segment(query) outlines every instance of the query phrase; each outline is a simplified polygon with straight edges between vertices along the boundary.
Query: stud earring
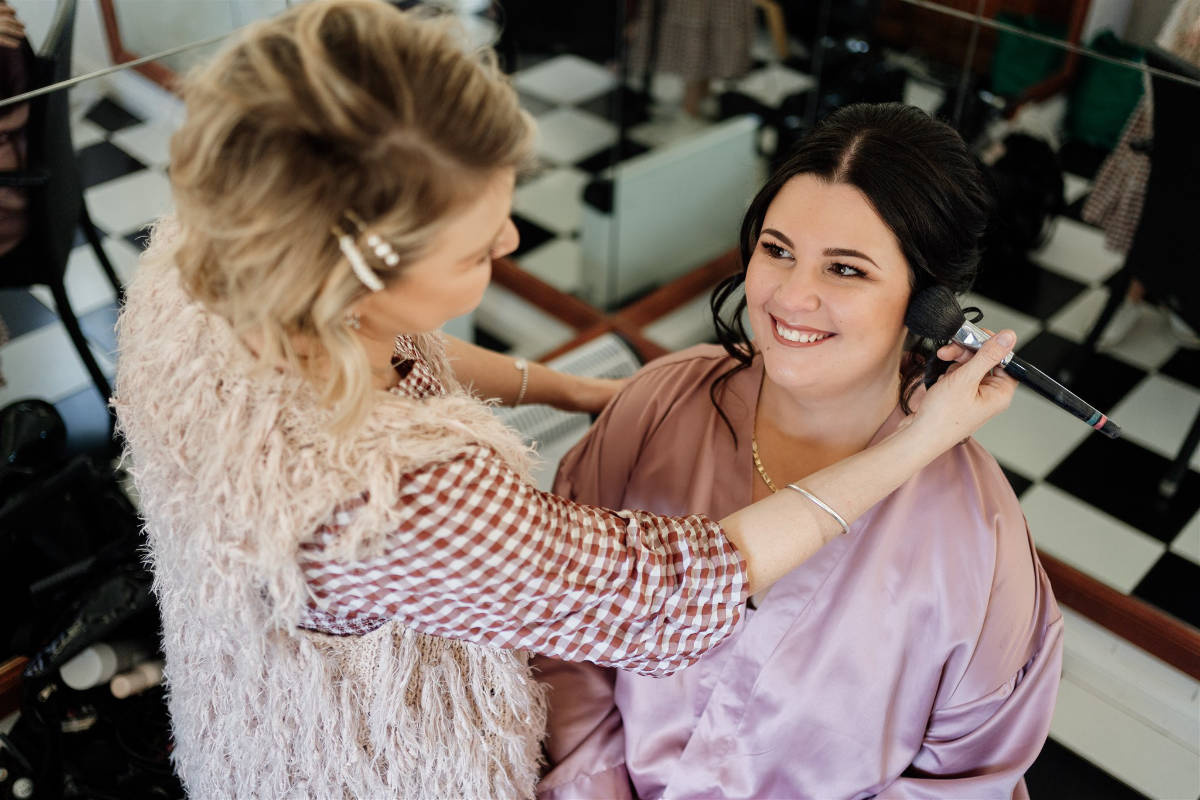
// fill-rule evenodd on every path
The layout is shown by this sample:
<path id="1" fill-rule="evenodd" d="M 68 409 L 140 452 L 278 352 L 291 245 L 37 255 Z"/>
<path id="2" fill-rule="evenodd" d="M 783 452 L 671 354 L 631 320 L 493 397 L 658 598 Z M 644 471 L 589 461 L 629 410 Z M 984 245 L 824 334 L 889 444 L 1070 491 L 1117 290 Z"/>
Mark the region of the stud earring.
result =
<path id="1" fill-rule="evenodd" d="M 355 312 L 348 312 L 344 318 L 345 324 L 350 328 L 354 330 L 361 330 L 362 324 L 360 313 Z"/>

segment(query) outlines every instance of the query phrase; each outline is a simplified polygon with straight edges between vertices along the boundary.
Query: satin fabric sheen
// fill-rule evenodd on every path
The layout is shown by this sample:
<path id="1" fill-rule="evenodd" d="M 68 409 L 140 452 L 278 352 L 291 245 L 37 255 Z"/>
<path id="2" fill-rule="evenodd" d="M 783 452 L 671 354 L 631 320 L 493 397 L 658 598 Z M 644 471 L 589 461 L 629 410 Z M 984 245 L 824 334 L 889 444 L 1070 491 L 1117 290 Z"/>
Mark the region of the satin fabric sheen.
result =
<path id="1" fill-rule="evenodd" d="M 1061 670 L 1062 620 L 1013 491 L 994 460 L 972 439 L 947 452 L 860 518 L 850 530 L 776 584 L 736 634 L 693 666 L 665 679 L 644 678 L 585 665 L 540 660 L 540 679 L 552 686 L 548 752 L 552 767 L 539 788 L 541 798 L 867 798 L 1027 798 L 1022 775 L 1038 754 L 1048 732 Z M 750 503 L 754 471 L 750 449 L 755 403 L 762 377 L 761 359 L 729 380 L 721 402 L 739 436 L 737 445 L 708 399 L 709 384 L 733 364 L 720 348 L 701 345 L 652 363 L 625 389 L 560 465 L 555 491 L 580 502 L 668 514 L 702 512 L 718 519 Z M 890 433 L 904 416 L 898 406 L 874 438 Z"/>

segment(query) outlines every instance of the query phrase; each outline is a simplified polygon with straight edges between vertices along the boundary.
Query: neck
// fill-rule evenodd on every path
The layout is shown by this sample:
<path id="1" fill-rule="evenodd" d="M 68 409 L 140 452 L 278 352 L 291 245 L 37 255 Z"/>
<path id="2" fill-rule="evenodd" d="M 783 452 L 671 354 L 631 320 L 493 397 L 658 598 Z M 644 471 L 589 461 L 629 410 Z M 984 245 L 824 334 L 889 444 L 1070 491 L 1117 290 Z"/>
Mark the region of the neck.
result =
<path id="1" fill-rule="evenodd" d="M 376 388 L 389 389 L 397 383 L 397 375 L 391 365 L 391 360 L 395 347 L 395 338 L 383 339 L 366 335 L 362 332 L 354 332 L 365 351 L 372 376 L 372 383 Z M 315 370 L 317 374 L 323 374 L 328 367 L 325 355 L 316 355 L 318 349 L 311 341 L 296 333 L 291 342 L 298 356 L 303 360 L 312 360 L 309 369 Z M 258 335 L 252 332 L 242 335 L 242 341 L 254 356 L 258 357 L 263 349 Z"/>
<path id="2" fill-rule="evenodd" d="M 373 384 L 378 388 L 387 389 L 395 385 L 397 376 L 391 365 L 391 360 L 395 350 L 395 336 L 385 337 L 378 336 L 368 329 L 365 320 L 362 329 L 354 333 L 366 352 L 368 363 L 371 369 Z"/>
<path id="3" fill-rule="evenodd" d="M 857 386 L 854 391 L 828 395 L 821 395 L 792 391 L 775 384 L 768 375 L 764 375 L 754 424 L 761 444 L 769 438 L 782 438 L 792 445 L 805 448 L 810 453 L 822 453 L 835 461 L 863 450 L 894 409 L 899 397 L 900 386 L 899 367 L 870 384 Z"/>

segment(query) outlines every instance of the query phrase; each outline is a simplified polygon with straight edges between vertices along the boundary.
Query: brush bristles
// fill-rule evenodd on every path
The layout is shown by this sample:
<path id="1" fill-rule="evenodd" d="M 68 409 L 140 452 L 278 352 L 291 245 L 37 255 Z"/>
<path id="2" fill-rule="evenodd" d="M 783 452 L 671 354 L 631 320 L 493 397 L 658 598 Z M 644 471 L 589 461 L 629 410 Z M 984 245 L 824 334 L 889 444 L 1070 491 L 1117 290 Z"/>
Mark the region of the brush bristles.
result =
<path id="1" fill-rule="evenodd" d="M 943 343 L 948 342 L 963 324 L 964 314 L 952 291 L 944 286 L 933 286 L 920 291 L 911 300 L 904 320 L 911 333 Z"/>

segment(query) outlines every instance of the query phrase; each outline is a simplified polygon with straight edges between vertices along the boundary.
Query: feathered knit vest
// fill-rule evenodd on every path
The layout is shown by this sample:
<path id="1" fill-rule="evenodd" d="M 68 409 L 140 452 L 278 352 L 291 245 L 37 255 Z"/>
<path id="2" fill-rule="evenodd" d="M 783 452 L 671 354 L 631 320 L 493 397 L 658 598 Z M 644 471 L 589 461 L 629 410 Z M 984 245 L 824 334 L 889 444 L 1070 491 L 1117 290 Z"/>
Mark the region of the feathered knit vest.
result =
<path id="1" fill-rule="evenodd" d="M 330 637 L 296 627 L 310 596 L 297 562 L 298 547 L 348 501 L 366 497 L 366 504 L 354 512 L 333 554 L 336 558 L 366 559 L 381 552 L 394 519 L 399 477 L 414 468 L 451 457 L 474 442 L 489 445 L 519 471 L 526 472 L 528 455 L 518 439 L 452 380 L 437 337 L 420 337 L 417 344 L 449 390 L 446 396 L 417 401 L 382 392 L 366 423 L 347 436 L 333 436 L 314 392 L 295 376 L 255 372 L 252 357 L 226 323 L 189 298 L 172 263 L 169 223 L 162 225 L 130 286 L 118 326 L 119 360 L 115 403 L 147 529 L 150 559 L 162 616 L 168 701 L 175 741 L 174 764 L 190 795 L 197 798 L 382 797 L 484 798 L 533 796 L 545 714 L 543 698 L 522 654 L 423 635 L 391 623 L 365 636 Z"/>

